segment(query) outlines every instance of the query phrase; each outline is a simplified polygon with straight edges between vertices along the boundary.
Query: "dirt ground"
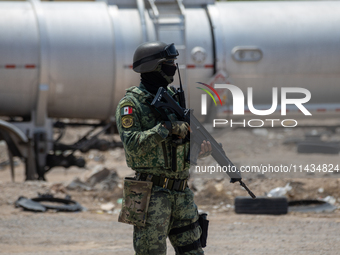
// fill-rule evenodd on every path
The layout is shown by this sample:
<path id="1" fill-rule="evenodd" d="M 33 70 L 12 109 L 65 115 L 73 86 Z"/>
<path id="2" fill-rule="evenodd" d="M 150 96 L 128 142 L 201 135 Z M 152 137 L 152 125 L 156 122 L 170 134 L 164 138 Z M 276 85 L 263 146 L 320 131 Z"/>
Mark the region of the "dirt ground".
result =
<path id="1" fill-rule="evenodd" d="M 70 190 L 65 187 L 76 177 L 83 181 L 96 169 L 104 168 L 115 169 L 121 178 L 134 174 L 126 165 L 123 149 L 116 149 L 108 152 L 91 151 L 84 155 L 87 160 L 87 167 L 83 169 L 71 168 L 67 170 L 56 168 L 46 175 L 48 182 L 36 181 L 24 182 L 24 166 L 19 160 L 15 170 L 16 182 L 11 182 L 9 167 L 3 164 L 0 170 L 0 254 L 43 254 L 54 255 L 65 254 L 69 255 L 78 254 L 133 254 L 132 239 L 132 226 L 117 222 L 122 192 L 122 184 L 111 190 L 96 189 L 88 190 Z M 230 184 L 228 176 L 223 173 L 199 173 L 192 169 L 190 184 L 195 193 L 196 202 L 201 210 L 208 212 L 210 223 L 208 245 L 205 249 L 206 254 L 216 255 L 225 254 L 283 254 L 340 254 L 340 210 L 320 213 L 291 212 L 280 216 L 235 214 L 234 209 L 234 197 L 248 195 L 238 184 Z M 275 166 L 296 164 L 304 166 L 312 164 L 340 164 L 339 155 L 313 154 L 297 154 L 295 145 L 292 141 L 303 139 L 306 132 L 320 132 L 324 141 L 340 141 L 340 132 L 331 133 L 324 129 L 295 129 L 236 130 L 232 131 L 219 130 L 214 136 L 221 143 L 228 156 L 237 166 L 271 165 Z M 242 173 L 243 179 L 251 190 L 258 196 L 266 195 L 273 188 L 282 187 L 289 183 L 292 188 L 286 195 L 288 200 L 307 199 L 321 199 L 331 197 L 335 206 L 339 208 L 340 196 L 340 173 L 332 172 L 311 172 L 303 171 L 294 173 Z M 65 213 L 50 211 L 43 213 L 27 212 L 13 205 L 20 195 L 33 199 L 39 193 L 52 193 L 57 197 L 63 197 L 67 194 L 87 209 L 83 212 Z M 5 146 L 0 144 L 0 162 L 4 162 L 6 158 Z M 200 162 L 200 165 L 216 165 L 210 157 Z M 114 205 L 114 209 L 106 211 L 100 207 L 110 202 Z M 174 254 L 173 248 L 168 242 L 168 254 Z"/>

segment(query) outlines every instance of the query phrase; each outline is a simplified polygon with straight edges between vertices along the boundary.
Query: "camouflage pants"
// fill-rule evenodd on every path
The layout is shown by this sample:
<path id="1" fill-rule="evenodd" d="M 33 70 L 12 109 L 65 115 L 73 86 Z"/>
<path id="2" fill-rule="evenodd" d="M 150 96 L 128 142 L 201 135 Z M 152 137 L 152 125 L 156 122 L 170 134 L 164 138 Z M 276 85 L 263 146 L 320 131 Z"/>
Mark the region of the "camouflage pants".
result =
<path id="1" fill-rule="evenodd" d="M 166 239 L 171 229 L 186 226 L 198 220 L 198 216 L 197 207 L 194 202 L 193 197 L 193 192 L 188 188 L 181 192 L 177 191 L 171 191 L 157 186 L 153 187 L 145 227 L 134 227 L 134 238 L 133 242 L 136 255 L 161 255 L 166 254 Z M 201 229 L 198 225 L 196 228 L 174 235 L 168 236 L 173 247 L 188 245 L 199 239 L 201 234 Z M 184 253 L 186 255 L 199 255 L 204 254 L 202 247 L 201 248 Z"/>

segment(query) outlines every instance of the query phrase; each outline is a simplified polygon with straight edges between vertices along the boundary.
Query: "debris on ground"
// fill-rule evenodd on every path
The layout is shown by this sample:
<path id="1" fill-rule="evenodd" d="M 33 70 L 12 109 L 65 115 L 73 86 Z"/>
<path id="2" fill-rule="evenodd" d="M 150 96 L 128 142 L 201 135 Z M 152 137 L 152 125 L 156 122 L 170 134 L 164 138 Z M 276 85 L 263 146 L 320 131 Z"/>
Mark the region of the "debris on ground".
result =
<path id="1" fill-rule="evenodd" d="M 295 201 L 291 201 L 288 203 L 289 207 L 288 208 L 289 212 L 302 212 L 307 213 L 311 212 L 318 213 L 329 213 L 334 211 L 338 208 L 332 204 L 322 200 L 297 200 Z"/>
<path id="2" fill-rule="evenodd" d="M 82 190 L 86 191 L 95 190 L 113 190 L 120 184 L 121 180 L 117 173 L 115 169 L 110 170 L 106 168 L 100 169 L 102 170 L 95 169 L 88 178 L 87 177 L 85 181 L 83 181 L 78 177 L 74 178 L 66 187 L 67 189 L 72 190 Z"/>
<path id="3" fill-rule="evenodd" d="M 101 210 L 108 213 L 112 213 L 115 207 L 115 206 L 116 205 L 111 202 L 103 204 L 100 205 Z"/>
<path id="4" fill-rule="evenodd" d="M 330 203 L 331 205 L 335 205 L 336 203 L 336 199 L 332 196 L 328 196 L 324 198 L 323 197 L 322 201 Z"/>
<path id="5" fill-rule="evenodd" d="M 66 187 L 66 189 L 71 190 L 82 190 L 87 191 L 92 190 L 92 187 L 88 184 L 82 181 L 81 181 L 79 177 L 75 177 Z"/>
<path id="6" fill-rule="evenodd" d="M 66 196 L 65 198 L 57 198 L 55 197 L 51 194 L 39 194 L 39 196 L 35 198 L 29 199 L 23 196 L 19 197 L 15 204 L 16 207 L 20 207 L 24 209 L 25 210 L 36 212 L 45 212 L 50 209 L 55 211 L 58 212 L 73 212 L 82 211 L 83 207 L 77 202 L 72 200 L 70 196 Z"/>
<path id="7" fill-rule="evenodd" d="M 86 181 L 89 185 L 95 189 L 100 190 L 114 190 L 121 181 L 120 177 L 118 175 L 116 170 L 114 169 L 110 170 L 106 168 L 92 174 Z"/>
<path id="8" fill-rule="evenodd" d="M 290 183 L 287 183 L 285 187 L 278 187 L 273 189 L 268 192 L 267 196 L 270 197 L 281 197 L 286 195 L 288 191 L 292 190 L 292 186 L 291 188 Z"/>

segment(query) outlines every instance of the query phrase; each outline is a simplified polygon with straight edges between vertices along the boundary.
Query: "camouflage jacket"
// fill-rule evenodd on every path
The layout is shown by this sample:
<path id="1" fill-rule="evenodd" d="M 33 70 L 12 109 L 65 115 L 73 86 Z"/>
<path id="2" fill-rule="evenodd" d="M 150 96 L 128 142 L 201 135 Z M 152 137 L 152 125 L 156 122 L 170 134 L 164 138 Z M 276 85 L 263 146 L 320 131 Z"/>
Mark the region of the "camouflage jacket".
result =
<path id="1" fill-rule="evenodd" d="M 132 87 L 127 90 L 126 94 L 119 103 L 116 112 L 116 120 L 119 133 L 124 146 L 127 164 L 130 168 L 142 173 L 148 173 L 156 175 L 164 175 L 169 178 L 184 179 L 188 177 L 190 164 L 186 161 L 190 146 L 189 142 L 178 145 L 173 142 L 172 137 L 167 129 L 162 126 L 162 120 L 159 113 L 157 117 L 157 110 L 149 104 L 153 100 L 154 96 L 146 90 L 142 83 L 139 87 Z M 176 121 L 176 116 L 166 111 L 169 121 Z M 172 162 L 176 162 L 175 171 L 172 170 Z M 171 147 L 176 145 L 176 153 Z M 175 161 L 173 159 L 175 156 Z"/>

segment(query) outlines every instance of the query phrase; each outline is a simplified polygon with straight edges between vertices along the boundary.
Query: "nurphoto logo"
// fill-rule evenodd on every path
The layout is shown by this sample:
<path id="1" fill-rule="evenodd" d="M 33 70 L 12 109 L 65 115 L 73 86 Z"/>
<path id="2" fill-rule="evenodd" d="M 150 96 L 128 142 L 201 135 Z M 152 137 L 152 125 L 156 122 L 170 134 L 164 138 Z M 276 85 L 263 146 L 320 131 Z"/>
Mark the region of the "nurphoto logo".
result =
<path id="1" fill-rule="evenodd" d="M 312 115 L 303 104 L 307 103 L 311 99 L 311 95 L 310 91 L 304 88 L 296 87 L 281 87 L 281 116 L 287 116 L 287 105 L 290 104 L 294 105 L 305 115 L 310 116 Z M 232 114 L 236 116 L 245 115 L 245 98 L 241 89 L 235 85 L 229 84 L 215 84 L 214 87 L 200 82 L 198 83 L 207 87 L 214 93 L 219 100 L 222 106 L 222 102 L 219 95 L 215 89 L 228 89 L 231 93 L 233 100 Z M 255 108 L 253 102 L 253 87 L 247 87 L 247 105 L 250 112 L 255 115 L 262 116 L 267 116 L 273 114 L 277 110 L 278 104 L 278 87 L 272 87 L 272 106 L 268 109 L 262 109 L 260 110 Z M 246 121 L 244 118 L 243 122 L 233 122 L 233 120 L 221 119 L 213 119 L 213 126 L 220 125 L 224 125 L 230 123 L 231 127 L 236 124 L 246 126 L 247 123 L 249 127 L 262 127 L 264 124 L 264 120 L 260 119 L 253 119 Z M 274 127 L 276 121 L 280 121 L 283 127 L 295 127 L 299 123 L 294 119 L 286 119 L 281 121 L 280 119 L 265 119 L 265 121 L 271 122 L 271 126 Z M 207 94 L 201 94 L 201 115 L 207 115 Z M 216 107 L 217 104 L 215 99 L 211 92 L 204 88 L 196 87 L 207 93 L 213 100 Z M 302 94 L 303 98 L 289 98 L 288 93 Z M 286 124 L 290 122 L 290 126 Z M 253 124 L 257 122 L 257 125 Z"/>

